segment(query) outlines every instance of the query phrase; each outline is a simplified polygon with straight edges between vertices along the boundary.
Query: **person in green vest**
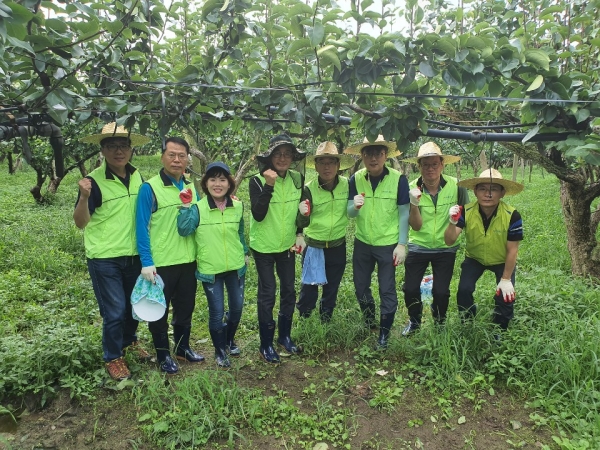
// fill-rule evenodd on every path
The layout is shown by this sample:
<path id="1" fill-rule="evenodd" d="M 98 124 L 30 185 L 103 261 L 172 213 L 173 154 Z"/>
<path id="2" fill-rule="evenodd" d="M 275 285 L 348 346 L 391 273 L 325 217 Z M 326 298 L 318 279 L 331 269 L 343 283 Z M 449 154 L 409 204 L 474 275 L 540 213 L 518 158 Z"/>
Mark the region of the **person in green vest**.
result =
<path id="1" fill-rule="evenodd" d="M 208 165 L 200 184 L 205 195 L 198 203 L 189 208 L 181 208 L 178 220 L 178 229 L 181 236 L 188 236 L 195 232 L 195 237 L 197 244 L 197 267 L 196 276 L 202 283 L 208 304 L 209 312 L 209 330 L 215 351 L 215 360 L 218 367 L 225 368 L 231 367 L 228 355 L 238 357 L 241 352 L 234 339 L 242 315 L 244 300 L 244 283 L 247 264 L 247 249 L 244 234 L 243 203 L 232 196 L 236 185 L 228 166 L 222 162 L 213 162 Z M 228 313 L 225 312 L 225 296 L 224 287 L 228 291 Z"/>
<path id="2" fill-rule="evenodd" d="M 336 144 L 329 142 L 323 142 L 318 147 L 315 154 L 307 157 L 306 167 L 315 169 L 319 177 L 306 184 L 299 206 L 297 226 L 303 229 L 307 246 L 303 258 L 302 286 L 296 306 L 301 317 L 309 317 L 316 306 L 318 298 L 318 286 L 322 284 L 322 295 L 319 305 L 321 322 L 329 322 L 337 302 L 337 295 L 346 265 L 346 228 L 348 223 L 347 210 L 347 203 L 349 187 L 348 179 L 337 173 L 354 165 L 354 159 L 348 155 L 339 154 Z"/>
<path id="3" fill-rule="evenodd" d="M 136 247 L 135 207 L 139 189 L 143 181 L 139 171 L 130 164 L 134 146 L 139 146 L 149 142 L 149 138 L 130 132 L 113 122 L 105 125 L 100 133 L 82 138 L 82 142 L 100 145 L 100 150 L 104 160 L 101 166 L 79 181 L 79 193 L 73 216 L 76 226 L 84 230 L 84 241 L 87 264 L 102 320 L 102 337 L 103 357 L 108 374 L 115 380 L 127 379 L 131 374 L 123 357 L 125 349 L 132 348 L 143 361 L 151 356 L 138 344 L 136 332 L 139 322 L 133 318 L 130 297 L 141 268 L 140 261 Z"/>
<path id="4" fill-rule="evenodd" d="M 395 267 L 404 263 L 408 236 L 408 222 L 410 206 L 408 180 L 398 171 L 385 165 L 386 159 L 401 155 L 394 143 L 385 141 L 381 135 L 372 143 L 365 138 L 364 143 L 347 148 L 344 153 L 361 155 L 364 167 L 350 177 L 347 216 L 356 218 L 356 227 L 353 258 L 353 275 L 356 294 L 366 325 L 372 329 L 375 322 L 375 302 L 370 287 L 372 274 L 377 263 L 377 274 L 379 285 L 380 307 L 380 332 L 377 348 L 382 349 L 386 348 L 398 305 L 395 277 Z"/>
<path id="5" fill-rule="evenodd" d="M 273 311 L 276 299 L 276 270 L 279 280 L 280 304 L 278 319 L 278 336 L 277 343 L 285 349 L 287 353 L 296 354 L 301 352 L 301 347 L 297 346 L 291 338 L 292 321 L 296 299 L 295 284 L 295 255 L 292 250 L 301 253 L 306 246 L 301 229 L 296 228 L 296 217 L 304 183 L 304 174 L 291 168 L 293 163 L 300 163 L 307 155 L 297 149 L 289 135 L 281 134 L 270 139 L 268 151 L 256 157 L 260 173 L 249 180 L 249 191 L 251 204 L 250 247 L 255 261 L 258 278 L 257 307 L 260 338 L 259 352 L 264 360 L 269 363 L 280 363 L 280 358 L 273 346 L 273 341 L 276 323 L 273 319 Z"/>
<path id="6" fill-rule="evenodd" d="M 514 195 L 522 191 L 524 185 L 503 179 L 500 172 L 494 169 L 486 169 L 478 177 L 460 181 L 458 185 L 473 190 L 477 200 L 467 204 L 463 209 L 458 204 L 450 208 L 448 223 L 444 237 L 447 245 L 453 245 L 464 230 L 466 241 L 466 255 L 461 267 L 461 272 L 457 294 L 458 309 L 463 319 L 473 317 L 477 310 L 473 296 L 477 281 L 487 269 L 495 274 L 497 285 L 494 298 L 495 304 L 492 321 L 503 330 L 507 329 L 514 315 L 514 302 L 516 297 L 514 285 L 519 243 L 523 238 L 523 225 L 520 213 L 502 200 L 507 195 Z"/>
<path id="7" fill-rule="evenodd" d="M 179 368 L 176 362 L 171 356 L 168 335 L 168 312 L 171 305 L 173 312 L 172 319 L 175 357 L 179 360 L 197 363 L 204 361 L 204 357 L 193 350 L 190 345 L 191 330 L 197 284 L 195 273 L 196 269 L 196 242 L 193 236 L 182 237 L 178 234 L 177 223 L 180 208 L 189 208 L 194 200 L 199 198 L 193 183 L 185 178 L 184 173 L 188 163 L 189 153 L 189 143 L 180 137 L 170 137 L 165 140 L 161 160 L 163 167 L 158 174 L 142 185 L 138 198 L 136 216 L 137 245 L 142 265 L 141 276 L 155 284 L 155 275 L 159 274 L 164 284 L 164 292 L 166 303 L 166 310 L 161 318 L 148 324 L 152 336 L 160 370 L 168 374 L 177 373 Z"/>
<path id="8" fill-rule="evenodd" d="M 409 194 L 411 203 L 409 222 L 411 228 L 409 232 L 408 254 L 405 264 L 405 279 L 403 287 L 405 304 L 408 311 L 409 321 L 402 334 L 408 337 L 421 327 L 423 305 L 421 300 L 420 283 L 430 263 L 432 265 L 433 279 L 431 312 L 436 324 L 444 324 L 450 297 L 450 287 L 458 245 L 449 246 L 445 244 L 444 238 L 449 208 L 457 204 L 463 206 L 469 202 L 468 191 L 463 187 L 458 187 L 456 178 L 442 174 L 446 164 L 452 164 L 460 161 L 460 157 L 452 155 L 443 155 L 438 145 L 433 142 L 427 142 L 420 147 L 416 157 L 403 160 L 418 165 L 421 176 L 411 182 Z"/>

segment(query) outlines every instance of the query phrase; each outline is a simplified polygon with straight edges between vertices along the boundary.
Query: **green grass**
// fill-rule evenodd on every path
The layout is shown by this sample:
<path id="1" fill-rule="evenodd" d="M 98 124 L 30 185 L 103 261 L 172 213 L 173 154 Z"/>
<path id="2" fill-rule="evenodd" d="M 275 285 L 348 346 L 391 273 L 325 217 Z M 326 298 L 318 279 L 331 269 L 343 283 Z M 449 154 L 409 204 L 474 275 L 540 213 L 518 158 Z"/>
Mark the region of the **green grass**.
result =
<path id="1" fill-rule="evenodd" d="M 305 365 L 321 366 L 329 375 L 309 384 L 303 392 L 313 411 L 309 413 L 290 402 L 284 391 L 270 397 L 237 383 L 235 373 L 195 372 L 178 381 L 168 383 L 152 369 L 131 363 L 135 378 L 145 380 L 117 385 L 106 380 L 101 361 L 100 330 L 101 322 L 85 264 L 81 231 L 71 221 L 78 176 L 69 174 L 47 205 L 36 205 L 28 191 L 34 177 L 32 170 L 0 177 L 0 347 L 0 400 L 36 393 L 42 404 L 62 387 L 81 400 L 95 397 L 99 385 L 132 392 L 139 410 L 140 426 L 154 444 L 164 449 L 218 439 L 234 446 L 247 432 L 289 435 L 299 447 L 309 447 L 324 436 L 337 446 L 346 447 L 352 412 L 332 400 L 349 388 L 367 380 L 374 389 L 370 407 L 391 413 L 401 405 L 401 391 L 409 385 L 439 398 L 440 406 L 450 417 L 454 400 L 464 396 L 476 404 L 499 389 L 507 389 L 528 401 L 536 424 L 552 426 L 558 448 L 598 448 L 600 444 L 600 288 L 586 279 L 572 279 L 557 180 L 535 168 L 532 183 L 527 182 L 523 192 L 506 200 L 522 213 L 526 236 L 520 247 L 516 285 L 517 299 L 515 320 L 499 344 L 492 339 L 496 329 L 489 323 L 495 279 L 488 273 L 480 281 L 475 295 L 481 312 L 473 322 L 462 326 L 453 303 L 464 254 L 459 251 L 451 290 L 453 294 L 447 326 L 435 329 L 427 311 L 422 331 L 409 340 L 401 338 L 400 330 L 407 319 L 400 288 L 399 307 L 390 347 L 384 355 L 373 350 L 376 336 L 363 330 L 351 278 L 352 239 L 348 239 L 348 265 L 331 325 L 322 326 L 317 315 L 294 322 L 293 337 L 306 348 Z M 245 352 L 254 351 L 258 345 L 256 314 L 256 274 L 252 261 L 247 276 L 246 303 L 238 337 Z M 192 332 L 195 339 L 207 339 L 207 310 L 203 292 L 199 288 Z M 138 156 L 135 162 L 147 179 L 159 169 L 159 158 Z M 250 220 L 246 182 L 237 194 L 246 203 L 246 220 Z M 338 352 L 349 355 L 355 365 L 329 359 Z M 379 370 L 394 373 L 393 381 L 380 379 Z M 147 327 L 141 326 L 140 335 L 149 342 Z M 398 287 L 403 281 L 403 270 L 397 272 Z M 463 179 L 473 175 L 463 168 Z"/>

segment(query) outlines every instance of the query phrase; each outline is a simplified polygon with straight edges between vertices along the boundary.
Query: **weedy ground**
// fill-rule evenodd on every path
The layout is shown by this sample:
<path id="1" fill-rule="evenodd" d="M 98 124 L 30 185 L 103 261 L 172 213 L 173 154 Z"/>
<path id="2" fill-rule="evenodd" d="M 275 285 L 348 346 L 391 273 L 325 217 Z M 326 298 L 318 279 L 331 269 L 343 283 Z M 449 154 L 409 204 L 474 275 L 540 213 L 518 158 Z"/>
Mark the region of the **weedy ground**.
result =
<path id="1" fill-rule="evenodd" d="M 208 357 L 203 365 L 183 365 L 180 374 L 169 378 L 160 374 L 154 363 L 142 364 L 128 356 L 134 377 L 119 384 L 108 379 L 101 360 L 100 319 L 85 265 L 81 231 L 71 222 L 78 177 L 70 174 L 46 205 L 35 205 L 28 191 L 35 173 L 26 170 L 14 176 L 0 175 L 0 400 L 0 449 L 190 449 L 194 448 L 297 449 L 347 448 L 352 449 L 600 449 L 600 320 L 600 293 L 597 286 L 585 279 L 572 279 L 560 206 L 558 180 L 536 169 L 522 194 L 506 199 L 523 214 L 526 234 L 519 253 L 516 318 L 499 342 L 493 338 L 497 332 L 489 322 L 495 283 L 490 273 L 485 275 L 475 293 L 481 312 L 474 322 L 462 325 L 453 302 L 463 254 L 459 252 L 452 287 L 451 311 L 446 327 L 435 328 L 427 312 L 421 332 L 407 340 L 399 333 L 407 319 L 401 292 L 403 269 L 396 272 L 400 303 L 389 350 L 382 352 L 373 350 L 377 335 L 363 329 L 352 286 L 350 262 L 352 247 L 349 237 L 348 267 L 332 322 L 324 327 L 317 317 L 295 320 L 292 337 L 306 349 L 302 356 L 284 356 L 281 366 L 268 366 L 259 360 L 255 301 L 256 275 L 252 261 L 247 276 L 246 303 L 238 338 L 243 351 L 229 372 L 215 369 L 207 328 L 207 310 L 204 295 L 199 289 L 192 333 L 194 346 Z M 147 179 L 159 169 L 158 157 L 137 157 L 135 162 Z M 151 351 L 147 326 L 140 325 L 140 337 Z M 246 181 L 238 193 L 249 211 Z"/>

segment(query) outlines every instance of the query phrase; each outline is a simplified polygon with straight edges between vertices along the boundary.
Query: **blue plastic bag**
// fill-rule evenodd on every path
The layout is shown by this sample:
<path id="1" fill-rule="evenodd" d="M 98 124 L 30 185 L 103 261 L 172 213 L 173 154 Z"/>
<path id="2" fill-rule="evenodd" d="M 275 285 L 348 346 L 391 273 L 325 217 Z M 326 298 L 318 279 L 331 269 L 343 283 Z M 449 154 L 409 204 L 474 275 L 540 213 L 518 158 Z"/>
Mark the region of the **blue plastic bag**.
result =
<path id="1" fill-rule="evenodd" d="M 420 285 L 421 297 L 422 304 L 429 305 L 432 303 L 432 293 L 433 279 L 433 275 L 427 275 L 423 277 Z"/>

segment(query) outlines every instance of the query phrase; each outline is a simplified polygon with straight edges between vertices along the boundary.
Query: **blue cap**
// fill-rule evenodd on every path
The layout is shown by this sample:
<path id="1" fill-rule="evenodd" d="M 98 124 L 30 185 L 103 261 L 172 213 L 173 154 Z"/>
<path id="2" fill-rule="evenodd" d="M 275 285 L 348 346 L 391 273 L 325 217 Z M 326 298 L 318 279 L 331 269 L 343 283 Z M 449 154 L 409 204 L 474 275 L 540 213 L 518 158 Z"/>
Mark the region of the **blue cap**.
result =
<path id="1" fill-rule="evenodd" d="M 213 162 L 208 165 L 206 169 L 206 173 L 210 172 L 213 169 L 218 168 L 224 171 L 226 174 L 231 175 L 231 172 L 229 168 L 225 163 L 217 161 L 218 162 Z"/>

